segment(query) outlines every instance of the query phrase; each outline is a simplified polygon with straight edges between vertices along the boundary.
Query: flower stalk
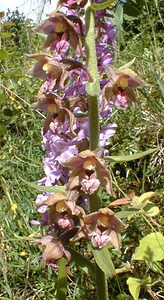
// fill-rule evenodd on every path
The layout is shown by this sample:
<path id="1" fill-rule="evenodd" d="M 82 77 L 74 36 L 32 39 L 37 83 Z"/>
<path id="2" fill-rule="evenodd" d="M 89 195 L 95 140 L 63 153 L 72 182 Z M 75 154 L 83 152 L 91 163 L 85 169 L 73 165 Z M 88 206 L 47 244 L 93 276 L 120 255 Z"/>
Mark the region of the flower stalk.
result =
<path id="1" fill-rule="evenodd" d="M 86 89 L 88 101 L 89 128 L 89 146 L 90 150 L 96 150 L 99 146 L 100 127 L 99 114 L 99 99 L 100 89 L 99 76 L 97 64 L 97 59 L 95 43 L 95 22 L 94 13 L 90 5 L 86 10 L 85 22 L 86 26 L 85 42 L 86 58 L 88 70 L 94 82 L 88 82 L 86 85 Z M 95 266 L 97 300 L 105 300 L 109 299 L 108 294 L 107 278 L 105 274 L 99 267 L 96 263 Z M 98 193 L 95 193 L 89 197 L 89 201 L 90 211 L 91 212 L 97 211 L 101 206 L 101 199 Z"/>
<path id="2" fill-rule="evenodd" d="M 93 82 L 89 82 L 86 84 L 86 88 L 88 101 L 89 111 L 88 110 L 89 118 L 89 144 L 90 150 L 94 150 L 98 148 L 99 144 L 100 123 L 99 120 L 99 105 L 98 101 L 100 90 L 99 77 L 97 63 L 97 58 L 95 44 L 95 27 L 94 12 L 92 11 L 90 5 L 86 10 L 86 27 L 85 42 L 86 58 L 88 70 L 93 80 Z"/>

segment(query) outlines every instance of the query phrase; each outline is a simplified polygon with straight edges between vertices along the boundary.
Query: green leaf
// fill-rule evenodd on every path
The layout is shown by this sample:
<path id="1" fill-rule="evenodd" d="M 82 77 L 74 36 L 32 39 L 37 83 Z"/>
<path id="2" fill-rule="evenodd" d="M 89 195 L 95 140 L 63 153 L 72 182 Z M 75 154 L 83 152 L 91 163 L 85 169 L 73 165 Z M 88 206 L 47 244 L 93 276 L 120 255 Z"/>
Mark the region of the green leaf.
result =
<path id="1" fill-rule="evenodd" d="M 162 261 L 160 260 L 164 259 L 164 236 L 159 232 L 155 232 L 157 233 L 152 233 L 141 239 L 140 242 L 139 246 L 136 250 L 135 254 L 132 256 L 132 260 L 141 260 L 153 262 L 154 261 Z"/>
<path id="2" fill-rule="evenodd" d="M 122 28 L 123 20 L 123 5 L 122 4 L 118 4 L 116 10 L 116 15 L 119 20 L 121 26 Z"/>
<path id="3" fill-rule="evenodd" d="M 66 188 L 65 186 L 46 186 L 38 185 L 37 183 L 29 182 L 22 178 L 20 178 L 21 180 L 22 181 L 29 186 L 41 192 L 49 192 L 56 193 L 63 192 L 67 189 Z"/>
<path id="4" fill-rule="evenodd" d="M 114 0 L 110 0 L 106 1 L 102 3 L 97 4 L 95 3 L 91 5 L 91 9 L 95 11 L 105 9 L 109 7 L 110 9 L 110 6 L 116 1 Z"/>
<path id="5" fill-rule="evenodd" d="M 88 274 L 89 274 L 93 281 L 94 279 L 95 281 L 95 266 L 91 261 L 81 254 L 71 247 L 68 246 L 67 248 L 71 254 L 72 259 L 82 270 Z"/>
<path id="6" fill-rule="evenodd" d="M 0 93 L 0 105 L 4 104 L 5 103 L 7 96 L 6 98 L 6 94 L 2 93 Z"/>
<path id="7" fill-rule="evenodd" d="M 32 241 L 37 237 L 35 235 L 33 236 L 28 235 L 30 236 L 19 236 L 14 233 L 14 237 L 19 240 L 28 241 Z"/>
<path id="8" fill-rule="evenodd" d="M 100 249 L 96 249 L 92 247 L 92 251 L 96 262 L 99 267 L 106 275 L 107 276 L 111 278 L 112 277 L 116 275 L 116 273 L 115 268 L 111 259 L 111 257 L 109 251 L 107 247 Z"/>
<path id="9" fill-rule="evenodd" d="M 160 217 L 159 223 L 162 225 L 164 225 L 164 217 L 162 217 L 161 219 Z"/>
<path id="10" fill-rule="evenodd" d="M 112 13 L 114 17 L 113 21 L 113 25 L 115 25 L 118 30 L 117 37 L 119 43 L 122 44 L 124 41 L 123 33 L 124 31 L 122 24 L 123 24 L 123 8 L 122 4 L 118 4 L 115 12 L 112 12 Z"/>
<path id="11" fill-rule="evenodd" d="M 0 29 L 6 26 L 15 26 L 16 24 L 14 22 L 10 21 L 6 21 L 0 24 Z"/>
<path id="12" fill-rule="evenodd" d="M 147 203 L 143 203 L 134 207 L 131 207 L 127 209 L 124 211 L 120 211 L 115 214 L 118 218 L 122 219 L 124 218 L 128 218 L 128 220 L 130 220 L 132 216 L 133 216 L 140 212 L 140 210 L 144 208 L 145 207 Z"/>
<path id="13" fill-rule="evenodd" d="M 131 300 L 131 296 L 126 294 L 121 294 L 117 296 L 117 300 Z"/>
<path id="14" fill-rule="evenodd" d="M 138 196 L 137 202 L 141 204 L 142 203 L 151 198 L 155 195 L 155 192 L 147 192 L 143 194 L 139 197 Z"/>
<path id="15" fill-rule="evenodd" d="M 0 37 L 3 38 L 8 38 L 12 36 L 14 34 L 12 33 L 7 31 L 5 32 L 0 32 Z"/>
<path id="16" fill-rule="evenodd" d="M 1 122 L 0 123 L 0 136 L 2 136 L 6 133 L 7 129 L 5 123 Z"/>
<path id="17" fill-rule="evenodd" d="M 136 58 L 134 57 L 131 61 L 122 66 L 117 69 L 119 70 L 123 70 L 123 69 L 131 67 L 131 65 L 135 62 Z"/>
<path id="18" fill-rule="evenodd" d="M 2 175 L 6 172 L 10 170 L 10 167 L 8 166 L 4 167 L 0 170 L 0 175 Z M 1 169 L 1 164 L 0 167 Z"/>
<path id="19" fill-rule="evenodd" d="M 156 147 L 155 149 L 151 149 L 141 152 L 136 153 L 131 155 L 127 155 L 113 156 L 106 156 L 104 159 L 108 161 L 121 162 L 126 162 L 131 161 L 145 157 L 145 156 L 150 154 L 156 151 L 157 149 Z"/>
<path id="20" fill-rule="evenodd" d="M 2 49 L 0 49 L 0 60 L 4 60 L 8 58 L 8 54 L 9 56 L 8 52 Z"/>
<path id="21" fill-rule="evenodd" d="M 145 207 L 144 206 L 144 211 L 146 216 L 150 217 L 157 216 L 155 215 L 159 214 L 160 211 L 158 207 L 153 204 L 155 203 L 153 203 L 149 201 L 148 201 Z"/>
<path id="22" fill-rule="evenodd" d="M 124 20 L 129 21 L 133 21 L 137 19 L 137 17 L 126 15 L 128 14 L 124 14 Z"/>
<path id="23" fill-rule="evenodd" d="M 127 281 L 127 282 L 129 289 L 130 292 L 134 300 L 138 300 L 139 295 L 141 286 L 141 280 L 137 278 L 133 277 L 129 277 Z"/>
<path id="24" fill-rule="evenodd" d="M 157 81 L 160 88 L 161 93 L 163 98 L 164 98 L 164 83 L 163 85 L 162 81 L 159 80 Z"/>
<path id="25" fill-rule="evenodd" d="M 126 218 L 131 217 L 139 212 L 140 208 L 135 208 L 137 207 L 134 208 L 130 208 L 125 211 L 120 211 L 115 214 L 116 216 L 117 217 L 121 219 L 122 219 Z"/>
<path id="26" fill-rule="evenodd" d="M 23 67 L 16 67 L 18 68 L 13 68 L 5 72 L 4 77 L 8 79 L 8 78 L 19 77 L 23 78 L 23 71 L 25 74 L 25 69 L 24 71 Z"/>
<path id="27" fill-rule="evenodd" d="M 63 257 L 59 260 L 58 264 L 59 268 L 58 272 L 57 285 L 57 300 L 66 300 L 67 294 L 67 271 L 66 269 L 67 259 Z"/>
<path id="28" fill-rule="evenodd" d="M 161 262 L 156 262 L 158 261 L 154 262 L 150 264 L 149 263 L 149 267 L 151 270 L 159 275 L 159 274 L 163 276 L 164 276 L 163 269 L 163 263 Z"/>

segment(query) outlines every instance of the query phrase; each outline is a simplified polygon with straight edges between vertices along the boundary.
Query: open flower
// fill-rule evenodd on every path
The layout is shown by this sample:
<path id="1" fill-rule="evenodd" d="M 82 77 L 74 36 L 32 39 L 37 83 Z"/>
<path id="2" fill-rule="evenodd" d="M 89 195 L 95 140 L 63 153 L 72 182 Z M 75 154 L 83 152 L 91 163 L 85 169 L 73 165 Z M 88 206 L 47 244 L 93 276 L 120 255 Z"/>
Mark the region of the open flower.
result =
<path id="1" fill-rule="evenodd" d="M 97 185 L 97 189 L 101 186 L 105 188 L 107 192 L 111 195 L 113 195 L 113 193 L 111 183 L 111 178 L 110 173 L 106 166 L 104 161 L 100 158 L 93 152 L 89 150 L 86 150 L 81 152 L 76 156 L 67 161 L 67 162 L 63 165 L 73 171 L 70 174 L 70 178 L 68 182 L 67 189 L 70 190 L 78 188 L 80 188 L 83 183 L 83 188 L 84 186 L 84 180 L 86 179 L 86 175 L 90 177 L 90 179 L 94 178 L 90 176 L 96 176 L 94 177 L 96 179 L 95 184 L 92 183 L 92 187 L 94 186 L 94 191 Z M 101 184 L 98 184 L 98 180 L 99 182 Z"/>
<path id="2" fill-rule="evenodd" d="M 42 53 L 38 54 L 28 54 L 27 56 L 30 58 L 37 60 L 37 62 L 29 73 L 32 76 L 41 78 L 47 81 L 47 83 L 45 83 L 45 89 L 49 90 L 49 92 L 53 90 L 55 90 L 59 87 L 64 88 L 65 85 L 69 75 L 69 72 L 73 70 L 79 69 L 83 69 L 86 74 L 87 78 L 91 81 L 92 80 L 89 73 L 84 65 L 76 60 L 70 59 L 66 59 L 58 60 L 46 53 Z"/>
<path id="3" fill-rule="evenodd" d="M 82 238 L 82 233 L 83 231 L 83 235 L 88 237 L 91 241 L 94 247 L 98 248 L 102 248 L 106 246 L 107 244 L 112 243 L 117 250 L 120 251 L 121 246 L 120 235 L 121 229 L 124 228 L 124 224 L 116 217 L 113 211 L 106 207 L 107 208 L 102 208 L 97 211 L 90 214 L 84 217 L 83 224 L 83 228 L 82 226 L 81 232 L 77 233 L 77 237 L 79 234 Z"/>
<path id="4" fill-rule="evenodd" d="M 42 87 L 37 96 L 37 102 L 31 105 L 31 108 L 35 110 L 40 110 L 58 114 L 58 112 L 62 109 L 67 109 L 72 112 L 73 112 L 76 107 L 81 108 L 79 109 L 83 112 L 87 111 L 88 106 L 87 99 L 87 98 L 81 95 L 72 96 L 68 96 L 61 98 L 60 97 L 50 93 L 49 94 L 44 92 Z"/>
<path id="5" fill-rule="evenodd" d="M 87 99 L 84 97 L 79 95 L 70 97 L 65 97 L 61 99 L 53 94 L 49 94 L 42 92 L 42 88 L 41 90 L 38 94 L 37 99 L 38 97 L 38 101 L 31 106 L 32 109 L 39 110 L 47 111 L 48 113 L 43 129 L 43 133 L 45 134 L 49 128 L 49 126 L 53 119 L 57 118 L 59 123 L 58 125 L 62 126 L 65 122 L 65 120 L 67 120 L 69 124 L 69 128 L 71 133 L 76 134 L 73 130 L 74 120 L 74 116 L 72 112 L 73 112 L 75 107 L 80 107 L 82 111 L 86 111 L 87 109 Z"/>
<path id="6" fill-rule="evenodd" d="M 47 39 L 44 46 L 46 48 L 52 45 L 57 42 L 59 42 L 62 40 L 68 41 L 71 46 L 76 50 L 80 51 L 82 54 L 82 43 L 79 32 L 80 33 L 82 34 L 82 23 L 80 18 L 76 16 L 73 16 L 73 18 L 66 16 L 62 13 L 56 11 L 51 14 L 49 18 L 38 27 L 38 31 L 40 31 L 48 35 Z M 79 31 L 75 29 L 78 27 Z"/>
<path id="7" fill-rule="evenodd" d="M 30 54 L 27 56 L 38 61 L 37 62 L 29 73 L 32 76 L 41 78 L 45 80 L 51 81 L 51 84 L 53 81 L 53 89 L 55 89 L 59 87 L 59 86 L 64 87 L 65 82 L 68 76 L 68 72 L 67 68 L 65 68 L 64 64 L 55 59 L 50 55 L 49 55 L 46 53 L 41 53 L 39 54 Z"/>
<path id="8" fill-rule="evenodd" d="M 109 101 L 113 101 L 116 107 L 121 108 L 126 108 L 130 103 L 134 106 L 136 105 L 136 101 L 133 89 L 136 88 L 141 87 L 145 84 L 144 83 L 138 76 L 135 72 L 130 69 L 126 68 L 121 70 L 117 70 L 110 68 L 109 67 L 108 73 L 109 81 L 104 87 L 102 93 L 102 109 L 104 109 L 106 105 L 107 105 Z"/>
<path id="9" fill-rule="evenodd" d="M 77 216 L 81 214 L 83 215 L 84 213 L 83 209 L 80 207 L 76 205 L 76 202 L 78 193 L 74 192 L 69 192 L 69 194 L 68 195 L 64 193 L 58 193 L 50 195 L 46 200 L 39 203 L 39 207 L 45 205 L 48 207 L 49 207 L 49 225 L 52 225 L 56 220 L 56 218 L 60 216 L 61 218 L 61 214 L 64 213 L 63 216 L 64 218 L 66 212 L 67 214 L 67 216 Z"/>
<path id="10" fill-rule="evenodd" d="M 36 242 L 38 243 L 46 246 L 46 247 L 43 253 L 43 260 L 45 264 L 56 264 L 60 258 L 64 256 L 65 257 L 67 258 L 67 262 L 69 263 L 71 259 L 71 255 L 64 247 L 62 243 L 58 238 L 53 238 L 55 237 L 48 235 L 50 236 L 45 236 Z"/>
<path id="11" fill-rule="evenodd" d="M 63 126 L 66 120 L 69 125 L 70 126 L 66 129 L 69 130 L 74 135 L 76 135 L 73 129 L 74 121 L 74 117 L 73 112 L 76 107 L 80 108 L 81 111 L 84 112 L 87 110 L 88 105 L 86 97 L 85 97 L 81 95 L 71 96 L 61 98 L 54 95 L 55 94 L 50 94 L 44 93 L 42 87 L 37 97 L 38 101 L 35 103 L 31 105 L 31 108 L 35 110 L 40 110 L 47 111 L 48 113 L 43 129 L 43 133 L 45 134 L 49 128 L 49 126 L 53 119 L 57 118 L 58 122 L 58 126 Z"/>

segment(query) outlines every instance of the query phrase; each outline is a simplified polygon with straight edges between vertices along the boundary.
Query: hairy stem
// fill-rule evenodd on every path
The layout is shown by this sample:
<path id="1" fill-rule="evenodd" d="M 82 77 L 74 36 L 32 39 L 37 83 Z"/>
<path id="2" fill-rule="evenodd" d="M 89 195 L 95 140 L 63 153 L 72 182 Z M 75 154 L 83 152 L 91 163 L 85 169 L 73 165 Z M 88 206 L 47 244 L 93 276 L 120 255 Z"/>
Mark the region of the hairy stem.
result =
<path id="1" fill-rule="evenodd" d="M 86 87 L 88 102 L 89 110 L 88 108 L 89 122 L 89 144 L 90 150 L 96 150 L 99 146 L 100 125 L 99 118 L 99 99 L 100 89 L 99 76 L 97 64 L 97 59 L 95 43 L 95 22 L 94 13 L 90 5 L 86 10 L 86 32 L 85 39 L 86 57 L 88 70 L 94 82 L 88 82 Z M 95 269 L 96 281 L 96 288 L 97 300 L 108 300 L 109 298 L 108 296 L 107 279 L 105 274 L 96 263 Z M 101 206 L 101 199 L 97 193 L 91 195 L 89 200 L 90 204 L 90 212 L 97 211 Z"/>
<path id="2" fill-rule="evenodd" d="M 108 291 L 107 279 L 105 273 L 101 270 L 97 264 L 96 264 L 95 268 L 96 280 L 96 288 L 97 296 L 97 300 L 109 300 Z"/>
<path id="3" fill-rule="evenodd" d="M 88 110 L 89 118 L 89 142 L 90 148 L 91 150 L 95 150 L 99 145 L 99 135 L 100 131 L 99 114 L 99 102 L 98 104 L 100 90 L 99 77 L 97 64 L 97 60 L 95 44 L 95 25 L 94 14 L 90 7 L 88 7 L 86 11 L 86 36 L 85 41 L 86 55 L 88 71 L 89 71 L 91 76 L 93 80 L 93 82 L 88 82 L 86 86 L 87 95 L 88 99 L 89 111 Z"/>

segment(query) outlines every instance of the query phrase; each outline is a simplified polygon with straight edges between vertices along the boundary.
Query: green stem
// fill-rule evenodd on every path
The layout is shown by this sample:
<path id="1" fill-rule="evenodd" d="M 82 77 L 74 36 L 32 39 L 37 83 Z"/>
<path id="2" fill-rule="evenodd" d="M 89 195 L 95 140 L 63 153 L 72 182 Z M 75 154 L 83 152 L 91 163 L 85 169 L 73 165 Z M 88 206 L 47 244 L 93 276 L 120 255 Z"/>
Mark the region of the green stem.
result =
<path id="1" fill-rule="evenodd" d="M 101 10 L 105 9 L 111 6 L 115 1 L 116 0 L 108 0 L 102 3 L 96 4 L 95 3 L 91 5 L 91 9 L 95 11 L 100 10 Z"/>
<path id="2" fill-rule="evenodd" d="M 97 98 L 96 96 L 94 97 L 88 95 L 89 106 L 88 110 L 89 120 L 89 146 L 90 150 L 94 150 L 98 148 L 99 144 L 99 140 L 100 128 L 99 120 L 97 117 L 97 116 L 99 113 L 99 108 Z"/>
<path id="3" fill-rule="evenodd" d="M 86 19 L 85 17 L 86 25 L 85 46 L 86 54 L 87 66 L 91 76 L 94 82 L 87 82 L 86 88 L 89 110 L 88 108 L 89 120 L 89 146 L 90 150 L 96 150 L 99 146 L 100 123 L 99 120 L 99 100 L 100 88 L 98 68 L 97 63 L 97 59 L 95 43 L 95 22 L 94 13 L 90 5 L 86 10 Z M 96 281 L 96 288 L 97 300 L 109 300 L 108 294 L 107 279 L 105 274 L 96 263 L 95 269 Z M 91 195 L 89 200 L 90 206 L 90 212 L 97 211 L 101 206 L 101 200 L 98 194 L 96 193 Z"/>
<path id="4" fill-rule="evenodd" d="M 96 264 L 95 268 L 96 280 L 96 288 L 97 296 L 97 300 L 109 300 L 108 291 L 107 279 L 105 273 L 101 270 L 97 264 Z"/>
<path id="5" fill-rule="evenodd" d="M 97 63 L 97 58 L 95 44 L 95 23 L 94 12 L 92 11 L 90 5 L 86 10 L 86 18 L 85 16 L 86 23 L 85 44 L 86 56 L 88 71 L 89 69 L 90 74 L 94 81 L 97 81 L 98 89 L 98 95 L 100 90 L 99 85 L 99 77 Z M 91 84 L 93 83 L 88 83 Z"/>
<path id="6" fill-rule="evenodd" d="M 99 77 L 97 63 L 97 58 L 95 44 L 95 25 L 94 14 L 90 7 L 88 7 L 86 11 L 86 36 L 85 40 L 86 56 L 88 70 L 93 80 L 93 82 L 88 82 L 86 86 L 87 95 L 89 108 L 88 110 L 89 118 L 89 142 L 90 148 L 91 150 L 95 150 L 99 145 L 99 135 L 100 131 L 99 114 L 99 96 L 100 90 Z"/>

